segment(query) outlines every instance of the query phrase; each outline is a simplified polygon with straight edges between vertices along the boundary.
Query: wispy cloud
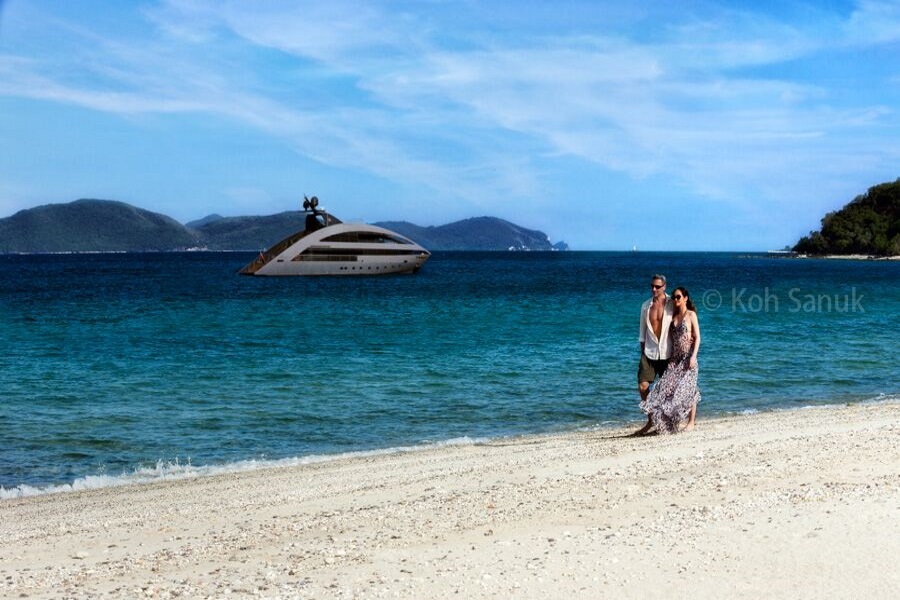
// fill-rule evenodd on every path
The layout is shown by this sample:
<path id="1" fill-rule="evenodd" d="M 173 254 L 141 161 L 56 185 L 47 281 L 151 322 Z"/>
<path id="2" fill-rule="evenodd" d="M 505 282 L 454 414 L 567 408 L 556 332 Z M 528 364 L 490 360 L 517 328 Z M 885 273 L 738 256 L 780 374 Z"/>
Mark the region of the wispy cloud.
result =
<path id="1" fill-rule="evenodd" d="M 843 33 L 847 42 L 858 45 L 867 46 L 897 42 L 900 38 L 900 4 L 892 0 L 862 0 L 843 27 Z"/>
<path id="2" fill-rule="evenodd" d="M 520 156 L 517 142 L 503 136 L 490 142 L 477 134 L 469 145 L 459 137 L 442 136 L 440 128 L 496 127 L 532 138 L 542 153 L 571 155 L 640 177 L 655 173 L 675 174 L 700 192 L 719 199 L 735 197 L 735 187 L 753 189 L 756 182 L 767 180 L 797 154 L 813 165 L 810 157 L 830 155 L 829 134 L 852 123 L 863 129 L 895 116 L 880 106 L 831 107 L 823 88 L 765 77 L 748 77 L 741 69 L 787 61 L 814 54 L 831 43 L 862 43 L 859 31 L 870 31 L 872 22 L 892 23 L 896 11 L 886 4 L 865 3 L 844 23 L 829 19 L 825 29 L 846 32 L 844 40 L 822 40 L 806 28 L 747 13 L 732 12 L 712 23 L 697 19 L 667 29 L 662 39 L 647 42 L 609 35 L 533 38 L 510 45 L 473 31 L 471 49 L 447 48 L 416 33 L 426 29 L 415 15 L 393 20 L 372 7 L 358 11 L 341 4 L 270 14 L 228 6 L 221 15 L 235 33 L 249 40 L 353 74 L 357 87 L 373 94 L 371 99 L 401 133 L 391 155 L 396 159 L 410 153 L 401 139 L 405 123 L 421 125 L 414 115 L 429 109 L 441 118 L 429 132 L 443 143 L 462 145 L 460 151 L 480 156 Z M 417 163 L 415 169 L 432 181 L 447 165 Z M 878 26 L 867 43 L 884 42 L 891 27 Z M 366 128 L 351 135 L 365 148 L 372 141 L 357 137 Z M 391 169 L 383 164 L 374 170 L 389 175 Z M 353 157 L 372 163 L 354 151 Z M 519 159 L 517 168 L 530 168 Z"/>

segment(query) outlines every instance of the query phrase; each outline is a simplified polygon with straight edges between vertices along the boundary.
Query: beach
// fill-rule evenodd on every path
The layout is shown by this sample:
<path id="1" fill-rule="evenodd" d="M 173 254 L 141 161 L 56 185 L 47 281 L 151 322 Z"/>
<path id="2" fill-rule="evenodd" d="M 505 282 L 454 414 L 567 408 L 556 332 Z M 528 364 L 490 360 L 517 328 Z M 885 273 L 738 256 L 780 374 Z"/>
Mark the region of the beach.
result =
<path id="1" fill-rule="evenodd" d="M 552 597 L 717 597 L 888 598 L 900 587 L 895 560 L 900 550 L 900 402 L 885 402 L 702 419 L 690 434 L 630 438 L 623 429 L 602 429 L 344 458 L 313 464 L 4 500 L 0 504 L 0 596 L 12 598 L 177 597 L 345 598 Z"/>

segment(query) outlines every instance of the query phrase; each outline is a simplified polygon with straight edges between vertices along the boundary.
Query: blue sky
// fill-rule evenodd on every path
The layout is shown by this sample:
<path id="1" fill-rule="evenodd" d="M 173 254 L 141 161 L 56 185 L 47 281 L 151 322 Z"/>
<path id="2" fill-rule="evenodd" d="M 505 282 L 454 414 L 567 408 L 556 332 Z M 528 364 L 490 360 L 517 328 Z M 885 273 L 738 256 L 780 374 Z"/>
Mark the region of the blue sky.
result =
<path id="1" fill-rule="evenodd" d="M 900 1 L 723 2 L 544 1 L 223 1 L 207 0 L 129 1 L 0 0 L 0 217 L 34 206 L 88 197 L 120 200 L 188 222 L 214 212 L 224 215 L 268 214 L 298 208 L 304 194 L 318 195 L 324 206 L 345 220 L 408 220 L 421 225 L 437 225 L 472 216 L 491 215 L 541 230 L 577 249 L 746 250 L 780 248 L 819 225 L 819 219 L 875 184 L 900 178 Z"/>

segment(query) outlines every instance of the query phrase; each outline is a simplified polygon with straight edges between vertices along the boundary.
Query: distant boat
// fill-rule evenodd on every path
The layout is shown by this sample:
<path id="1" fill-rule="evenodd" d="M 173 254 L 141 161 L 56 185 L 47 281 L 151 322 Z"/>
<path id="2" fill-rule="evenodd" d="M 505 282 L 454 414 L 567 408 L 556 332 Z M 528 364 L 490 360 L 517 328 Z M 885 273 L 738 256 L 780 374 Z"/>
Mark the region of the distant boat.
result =
<path id="1" fill-rule="evenodd" d="M 633 245 L 632 252 L 637 252 L 638 250 L 636 245 Z"/>
<path id="2" fill-rule="evenodd" d="M 305 228 L 277 243 L 239 271 L 242 275 L 269 276 L 329 275 L 376 275 L 402 273 L 413 273 L 419 270 L 429 257 L 430 252 L 415 242 L 395 232 L 378 226 L 363 224 L 345 224 L 332 215 L 318 208 L 318 200 L 315 196 L 311 199 L 304 198 L 303 208 L 306 213 Z"/>

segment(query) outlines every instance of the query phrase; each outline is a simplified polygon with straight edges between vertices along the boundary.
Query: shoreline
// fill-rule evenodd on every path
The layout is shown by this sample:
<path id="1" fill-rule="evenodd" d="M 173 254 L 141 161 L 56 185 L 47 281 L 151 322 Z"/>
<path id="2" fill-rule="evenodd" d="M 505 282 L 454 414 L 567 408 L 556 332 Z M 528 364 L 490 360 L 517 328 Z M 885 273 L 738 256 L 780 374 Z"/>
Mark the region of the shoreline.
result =
<path id="1" fill-rule="evenodd" d="M 674 591 L 701 598 L 734 597 L 887 597 L 900 583 L 892 558 L 900 551 L 900 425 L 900 402 L 891 401 L 702 419 L 690 435 L 625 438 L 631 429 L 583 431 L 436 447 L 414 452 L 350 457 L 311 464 L 0 500 L 0 595 L 49 598 L 114 597 L 407 597 L 670 597 Z"/>
<path id="2" fill-rule="evenodd" d="M 789 258 L 802 259 L 837 260 L 848 260 L 871 261 L 895 261 L 900 260 L 900 256 L 883 256 L 859 254 L 841 255 L 814 255 L 796 254 L 798 255 L 785 256 Z"/>
<path id="3" fill-rule="evenodd" d="M 51 495 L 68 494 L 94 490 L 198 479 L 272 469 L 293 468 L 344 460 L 362 459 L 384 455 L 403 454 L 429 451 L 452 446 L 500 443 L 514 443 L 518 440 L 594 433 L 599 434 L 627 429 L 630 425 L 622 421 L 609 421 L 586 426 L 581 426 L 550 432 L 524 433 L 473 438 L 468 436 L 410 445 L 355 450 L 331 454 L 314 454 L 268 459 L 245 459 L 222 463 L 193 465 L 189 461 L 184 463 L 158 461 L 154 467 L 141 467 L 129 472 L 116 475 L 89 474 L 78 477 L 70 483 L 49 483 L 40 485 L 20 484 L 14 487 L 0 487 L 0 501 Z M 749 409 L 741 412 L 725 411 L 711 414 L 707 419 L 712 421 L 761 414 L 826 409 L 845 406 L 891 404 L 900 401 L 898 394 L 883 394 L 868 399 L 847 401 L 843 400 L 831 402 L 790 407 L 775 407 L 759 409 Z"/>

